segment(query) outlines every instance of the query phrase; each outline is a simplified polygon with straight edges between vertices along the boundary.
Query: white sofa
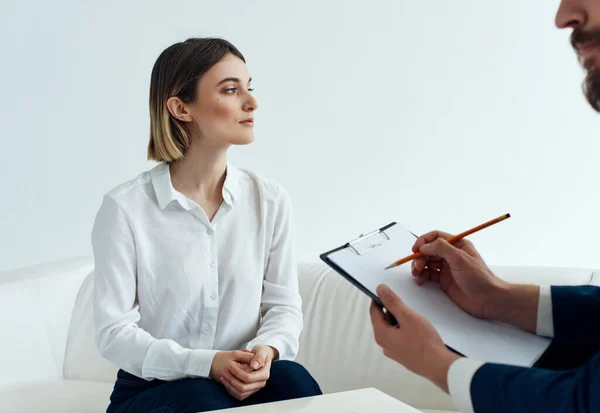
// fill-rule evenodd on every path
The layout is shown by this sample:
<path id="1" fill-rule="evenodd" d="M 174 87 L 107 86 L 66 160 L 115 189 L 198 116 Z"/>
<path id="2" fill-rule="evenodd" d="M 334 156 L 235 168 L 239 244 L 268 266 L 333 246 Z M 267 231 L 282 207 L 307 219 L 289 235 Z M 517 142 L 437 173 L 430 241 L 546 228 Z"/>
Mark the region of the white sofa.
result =
<path id="1" fill-rule="evenodd" d="M 94 343 L 92 324 L 93 261 L 88 258 L 76 258 L 0 273 L 0 316 L 2 329 L 0 359 L 0 412 L 23 413 L 54 412 L 100 413 L 105 411 L 117 369 L 99 356 Z M 455 407 L 450 398 L 428 382 L 384 357 L 374 342 L 368 315 L 368 298 L 336 273 L 319 263 L 300 264 L 300 284 L 305 317 L 305 324 L 298 361 L 307 367 L 326 393 L 369 387 L 374 387 L 425 412 L 454 411 Z M 545 284 L 598 284 L 600 274 L 588 269 L 514 267 L 493 267 L 497 274 L 509 280 Z"/>

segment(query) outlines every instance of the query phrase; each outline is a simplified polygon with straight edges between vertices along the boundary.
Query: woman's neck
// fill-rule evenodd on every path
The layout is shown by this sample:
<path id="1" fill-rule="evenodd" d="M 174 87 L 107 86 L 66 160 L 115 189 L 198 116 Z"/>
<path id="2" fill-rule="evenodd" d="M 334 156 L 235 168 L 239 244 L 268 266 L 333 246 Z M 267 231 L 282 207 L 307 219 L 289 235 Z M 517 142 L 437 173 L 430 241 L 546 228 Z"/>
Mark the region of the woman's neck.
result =
<path id="1" fill-rule="evenodd" d="M 189 148 L 184 158 L 172 164 L 170 170 L 172 183 L 175 189 L 200 204 L 210 201 L 222 202 L 222 190 L 225 179 L 227 166 L 226 153 L 226 149 L 222 148 L 210 148 L 205 145 L 201 145 L 196 141 Z"/>

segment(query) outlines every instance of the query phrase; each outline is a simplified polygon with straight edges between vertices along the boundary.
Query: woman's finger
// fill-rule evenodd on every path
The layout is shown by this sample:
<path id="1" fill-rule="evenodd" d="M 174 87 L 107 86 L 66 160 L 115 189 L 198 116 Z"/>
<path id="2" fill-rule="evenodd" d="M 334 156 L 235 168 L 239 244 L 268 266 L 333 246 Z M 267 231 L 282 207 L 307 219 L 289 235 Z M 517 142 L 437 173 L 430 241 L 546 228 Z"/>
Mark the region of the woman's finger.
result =
<path id="1" fill-rule="evenodd" d="M 236 377 L 228 370 L 224 370 L 222 375 L 230 385 L 234 387 L 240 394 L 245 393 L 250 391 L 254 391 L 264 387 L 264 382 L 259 382 L 261 381 L 255 382 L 245 383 L 241 381 Z"/>

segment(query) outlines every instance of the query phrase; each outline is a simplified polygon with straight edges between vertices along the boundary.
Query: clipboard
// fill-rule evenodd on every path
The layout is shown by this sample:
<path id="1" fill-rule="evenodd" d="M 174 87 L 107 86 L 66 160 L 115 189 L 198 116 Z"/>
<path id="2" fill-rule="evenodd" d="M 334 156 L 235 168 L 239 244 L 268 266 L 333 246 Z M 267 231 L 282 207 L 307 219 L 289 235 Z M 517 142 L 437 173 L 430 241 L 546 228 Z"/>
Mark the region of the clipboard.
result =
<path id="1" fill-rule="evenodd" d="M 550 344 L 551 340 L 503 323 L 480 319 L 469 314 L 461 309 L 434 283 L 427 283 L 419 287 L 412 277 L 409 263 L 388 270 L 384 268 L 401 257 L 409 255 L 417 236 L 397 223 L 393 222 L 378 229 L 368 233 L 320 255 L 321 260 L 373 300 L 384 312 L 388 321 L 392 326 L 398 324 L 390 312 L 386 310 L 375 290 L 380 283 L 387 284 L 404 302 L 410 308 L 426 317 L 432 324 L 448 348 L 458 354 L 483 361 L 529 367 L 534 366 L 540 359 Z"/>
<path id="2" fill-rule="evenodd" d="M 394 221 L 386 226 L 362 235 L 355 239 L 350 241 L 339 247 L 320 255 L 320 258 L 329 266 L 345 278 L 374 301 L 384 312 L 388 323 L 393 326 L 398 324 L 391 312 L 387 311 L 379 297 L 351 275 L 329 258 L 329 256 L 337 252 L 346 249 L 352 249 L 356 254 L 361 255 L 365 254 L 381 245 L 376 238 L 384 236 L 384 242 L 391 240 L 385 231 L 397 224 Z M 415 234 L 415 239 L 417 238 Z"/>

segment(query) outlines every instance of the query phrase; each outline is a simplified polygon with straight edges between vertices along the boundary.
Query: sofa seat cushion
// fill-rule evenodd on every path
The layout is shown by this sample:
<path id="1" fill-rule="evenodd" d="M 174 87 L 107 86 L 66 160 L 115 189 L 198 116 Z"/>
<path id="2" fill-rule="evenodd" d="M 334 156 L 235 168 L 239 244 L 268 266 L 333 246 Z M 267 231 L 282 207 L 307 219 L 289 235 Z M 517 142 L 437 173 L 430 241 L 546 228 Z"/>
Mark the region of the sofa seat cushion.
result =
<path id="1" fill-rule="evenodd" d="M 73 413 L 104 413 L 109 403 L 109 397 L 112 391 L 113 385 L 108 383 L 70 380 L 51 380 L 26 383 L 7 384 L 0 387 L 0 411 L 19 413 L 46 413 L 50 412 Z"/>

